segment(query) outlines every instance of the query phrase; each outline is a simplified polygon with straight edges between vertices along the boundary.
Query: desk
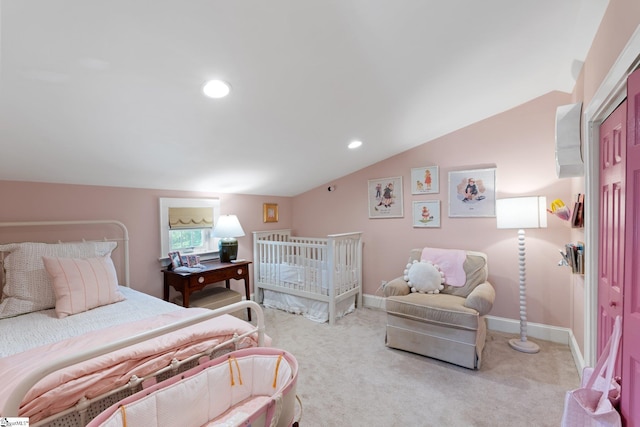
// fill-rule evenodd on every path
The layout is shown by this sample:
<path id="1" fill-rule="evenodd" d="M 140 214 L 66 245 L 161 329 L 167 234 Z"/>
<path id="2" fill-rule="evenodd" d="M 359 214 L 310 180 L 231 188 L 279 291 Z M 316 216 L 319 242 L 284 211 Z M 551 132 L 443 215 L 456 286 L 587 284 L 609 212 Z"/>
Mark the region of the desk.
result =
<path id="1" fill-rule="evenodd" d="M 182 293 L 183 297 L 183 306 L 190 307 L 190 294 L 201 290 L 207 285 L 219 282 L 224 280 L 226 284 L 226 288 L 230 289 L 230 279 L 240 280 L 244 280 L 246 300 L 250 300 L 250 286 L 249 269 L 250 261 L 242 261 L 235 263 L 223 263 L 219 262 L 203 262 L 202 264 L 206 267 L 204 270 L 192 273 L 184 272 L 175 272 L 167 269 L 163 270 L 164 278 L 164 300 L 169 301 L 169 287 L 171 286 L 177 291 Z M 251 311 L 248 307 L 247 312 L 249 321 L 251 321 Z"/>

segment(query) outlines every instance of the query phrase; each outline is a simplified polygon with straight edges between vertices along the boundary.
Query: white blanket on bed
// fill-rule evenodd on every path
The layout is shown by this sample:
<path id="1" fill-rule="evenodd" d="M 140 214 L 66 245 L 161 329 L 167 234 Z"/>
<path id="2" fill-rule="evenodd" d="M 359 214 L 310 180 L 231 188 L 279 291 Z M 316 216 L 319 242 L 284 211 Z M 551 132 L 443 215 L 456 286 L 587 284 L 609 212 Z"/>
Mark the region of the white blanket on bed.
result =
<path id="1" fill-rule="evenodd" d="M 162 314 L 181 309 L 176 305 L 126 287 L 118 287 L 125 297 L 125 301 L 96 308 L 83 313 L 58 319 L 54 309 L 39 311 L 15 317 L 0 320 L 0 335 L 2 343 L 0 347 L 0 357 L 4 357 L 27 350 L 34 347 L 56 342 L 95 330 L 151 317 L 158 314 Z"/>

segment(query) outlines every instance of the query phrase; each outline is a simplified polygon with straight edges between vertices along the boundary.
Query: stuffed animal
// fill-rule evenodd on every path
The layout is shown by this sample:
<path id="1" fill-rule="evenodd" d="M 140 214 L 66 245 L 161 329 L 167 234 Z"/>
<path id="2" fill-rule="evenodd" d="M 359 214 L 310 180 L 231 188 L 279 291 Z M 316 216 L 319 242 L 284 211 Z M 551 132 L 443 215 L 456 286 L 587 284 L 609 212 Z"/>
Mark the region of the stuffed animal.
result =
<path id="1" fill-rule="evenodd" d="M 412 292 L 438 294 L 444 287 L 443 283 L 445 282 L 444 274 L 437 265 L 425 260 L 419 261 L 415 260 L 407 265 L 404 271 L 404 279 L 408 284 Z"/>

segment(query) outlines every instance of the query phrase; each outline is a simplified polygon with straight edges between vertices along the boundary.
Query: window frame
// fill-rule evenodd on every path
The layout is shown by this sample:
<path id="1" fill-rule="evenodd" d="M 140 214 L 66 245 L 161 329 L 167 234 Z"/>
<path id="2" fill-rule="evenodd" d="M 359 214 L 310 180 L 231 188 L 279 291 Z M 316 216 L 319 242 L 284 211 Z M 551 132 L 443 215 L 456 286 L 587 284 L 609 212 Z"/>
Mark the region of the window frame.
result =
<path id="1" fill-rule="evenodd" d="M 168 265 L 169 261 L 168 255 L 170 246 L 169 208 L 181 207 L 188 208 L 194 207 L 198 208 L 205 207 L 213 209 L 213 223 L 216 224 L 220 214 L 220 199 L 216 198 L 159 198 L 160 228 L 160 236 L 161 244 L 159 260 L 164 264 Z M 218 255 L 217 238 L 212 238 L 211 243 L 211 250 L 206 252 L 197 254 L 204 260 L 216 258 Z"/>

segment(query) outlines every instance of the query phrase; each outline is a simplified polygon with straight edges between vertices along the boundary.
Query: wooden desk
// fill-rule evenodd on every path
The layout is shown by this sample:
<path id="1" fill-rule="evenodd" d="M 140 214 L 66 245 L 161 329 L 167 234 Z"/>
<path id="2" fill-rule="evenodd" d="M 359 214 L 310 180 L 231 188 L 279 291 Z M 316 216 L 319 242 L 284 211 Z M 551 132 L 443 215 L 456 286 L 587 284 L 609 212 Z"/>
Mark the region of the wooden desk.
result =
<path id="1" fill-rule="evenodd" d="M 169 301 L 169 287 L 171 286 L 177 291 L 182 293 L 183 297 L 183 307 L 190 307 L 190 294 L 201 290 L 207 285 L 223 281 L 224 280 L 226 284 L 226 288 L 230 289 L 230 279 L 240 280 L 244 280 L 246 300 L 250 300 L 250 286 L 249 269 L 250 261 L 242 261 L 235 263 L 222 263 L 218 261 L 216 262 L 203 262 L 202 264 L 207 267 L 204 270 L 192 273 L 187 273 L 175 272 L 167 269 L 163 270 L 164 276 L 164 300 Z M 249 321 L 251 321 L 251 311 L 248 307 L 247 312 Z"/>

